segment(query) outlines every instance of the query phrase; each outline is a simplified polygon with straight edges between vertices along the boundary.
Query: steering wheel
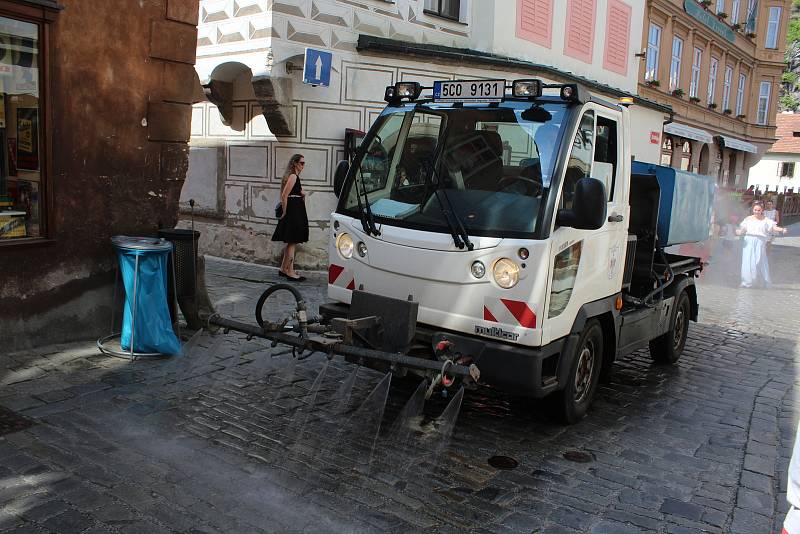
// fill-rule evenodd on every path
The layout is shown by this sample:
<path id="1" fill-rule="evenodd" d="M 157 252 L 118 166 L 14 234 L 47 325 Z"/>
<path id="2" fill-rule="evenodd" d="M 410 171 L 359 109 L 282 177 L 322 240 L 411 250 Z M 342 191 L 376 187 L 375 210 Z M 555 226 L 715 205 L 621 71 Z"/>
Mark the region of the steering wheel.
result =
<path id="1" fill-rule="evenodd" d="M 537 197 L 541 195 L 543 191 L 543 185 L 541 181 L 536 179 L 513 175 L 508 175 L 502 177 L 498 182 L 498 190 L 504 190 L 509 188 L 516 184 L 517 182 L 522 183 L 525 188 L 525 195 L 528 196 Z"/>

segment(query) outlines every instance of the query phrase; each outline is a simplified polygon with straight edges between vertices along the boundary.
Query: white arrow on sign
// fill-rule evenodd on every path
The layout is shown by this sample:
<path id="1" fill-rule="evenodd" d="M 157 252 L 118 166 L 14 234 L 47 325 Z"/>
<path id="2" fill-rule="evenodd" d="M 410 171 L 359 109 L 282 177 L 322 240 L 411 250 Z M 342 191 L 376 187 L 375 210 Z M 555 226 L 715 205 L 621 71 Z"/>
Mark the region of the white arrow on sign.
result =
<path id="1" fill-rule="evenodd" d="M 317 56 L 317 58 L 315 62 L 315 78 L 316 80 L 320 80 L 322 71 L 323 62 L 320 56 Z"/>

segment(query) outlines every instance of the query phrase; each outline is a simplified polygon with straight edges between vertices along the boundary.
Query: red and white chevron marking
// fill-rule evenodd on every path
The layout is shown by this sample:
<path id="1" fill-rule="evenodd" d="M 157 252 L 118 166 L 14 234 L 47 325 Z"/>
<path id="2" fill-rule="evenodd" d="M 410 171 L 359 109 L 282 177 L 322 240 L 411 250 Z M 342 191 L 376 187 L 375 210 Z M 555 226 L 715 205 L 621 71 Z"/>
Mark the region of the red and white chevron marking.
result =
<path id="1" fill-rule="evenodd" d="M 487 321 L 534 329 L 536 326 L 536 315 L 532 308 L 525 302 L 507 299 L 488 298 L 484 298 L 483 318 Z"/>
<path id="2" fill-rule="evenodd" d="M 339 287 L 343 287 L 349 290 L 355 289 L 355 280 L 353 275 L 346 269 L 342 266 L 331 264 L 329 266 L 329 271 L 328 284 Z"/>

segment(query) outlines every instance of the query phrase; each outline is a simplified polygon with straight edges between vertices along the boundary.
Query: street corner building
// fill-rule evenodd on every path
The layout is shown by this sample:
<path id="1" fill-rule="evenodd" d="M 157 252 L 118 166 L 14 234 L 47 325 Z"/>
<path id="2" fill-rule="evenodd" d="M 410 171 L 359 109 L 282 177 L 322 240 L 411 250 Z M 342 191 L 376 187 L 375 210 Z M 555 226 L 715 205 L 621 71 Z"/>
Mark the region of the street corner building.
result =
<path id="1" fill-rule="evenodd" d="M 665 125 L 661 137 L 652 132 L 652 142 L 661 144 L 661 164 L 714 177 L 720 187 L 733 190 L 746 188 L 751 168 L 758 163 L 776 140 L 776 118 L 787 31 L 793 0 L 650 0 L 647 5 L 641 44 L 638 91 L 641 96 L 671 106 L 675 113 L 671 122 Z"/>
<path id="2" fill-rule="evenodd" d="M 174 228 L 178 214 L 178 200 L 187 169 L 191 110 L 198 84 L 194 68 L 197 15 L 197 0 L 116 0 L 108 3 L 91 0 L 0 0 L 0 353 L 50 342 L 84 339 L 107 332 L 111 316 L 115 263 L 110 237 L 117 234 L 155 236 L 159 227 Z"/>
<path id="3" fill-rule="evenodd" d="M 538 78 L 548 82 L 585 84 L 592 92 L 614 101 L 623 96 L 634 96 L 638 104 L 631 114 L 648 123 L 656 116 L 658 124 L 669 117 L 670 107 L 637 98 L 640 41 L 645 17 L 645 2 L 626 0 L 394 0 L 273 0 L 200 0 L 196 67 L 206 98 L 193 107 L 189 172 L 180 198 L 182 225 L 189 225 L 191 199 L 195 228 L 201 231 L 200 252 L 236 259 L 277 265 L 282 253 L 281 244 L 269 241 L 277 222 L 274 215 L 283 171 L 292 153 L 302 152 L 307 163 L 302 178 L 310 224 L 310 241 L 298 248 L 297 265 L 308 268 L 326 268 L 330 215 L 336 206 L 332 179 L 338 162 L 352 157 L 361 139 L 384 108 L 385 88 L 400 81 L 417 81 L 428 87 L 438 80 Z M 635 153 L 640 160 L 658 162 L 661 146 L 646 136 L 635 136 Z M 512 143 L 504 147 L 506 159 L 515 163 L 527 149 Z"/>

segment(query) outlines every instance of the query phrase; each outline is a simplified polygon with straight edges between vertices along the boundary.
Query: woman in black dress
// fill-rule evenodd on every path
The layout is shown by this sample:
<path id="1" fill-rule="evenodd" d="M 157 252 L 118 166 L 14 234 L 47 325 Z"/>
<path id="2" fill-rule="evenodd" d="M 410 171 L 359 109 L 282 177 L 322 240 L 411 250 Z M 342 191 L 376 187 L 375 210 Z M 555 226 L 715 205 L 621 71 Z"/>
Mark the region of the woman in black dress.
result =
<path id="1" fill-rule="evenodd" d="M 304 281 L 305 277 L 298 275 L 294 269 L 294 257 L 297 243 L 303 243 L 308 241 L 309 235 L 308 220 L 304 201 L 305 193 L 302 188 L 299 176 L 305 166 L 305 157 L 301 154 L 296 154 L 291 157 L 282 180 L 280 199 L 282 207 L 282 212 L 271 241 L 280 241 L 286 243 L 279 275 L 292 281 Z"/>

